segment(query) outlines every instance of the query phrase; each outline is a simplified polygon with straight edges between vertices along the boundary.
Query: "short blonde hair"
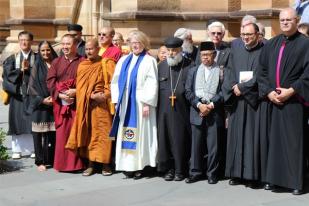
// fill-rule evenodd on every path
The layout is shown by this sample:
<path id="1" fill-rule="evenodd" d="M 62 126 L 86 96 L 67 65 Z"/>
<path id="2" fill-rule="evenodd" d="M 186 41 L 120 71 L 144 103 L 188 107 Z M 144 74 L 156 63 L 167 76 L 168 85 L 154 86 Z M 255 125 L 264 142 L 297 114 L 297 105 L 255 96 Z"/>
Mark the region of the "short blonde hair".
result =
<path id="1" fill-rule="evenodd" d="M 144 47 L 145 50 L 149 50 L 150 48 L 150 44 L 149 39 L 147 35 L 141 31 L 137 30 L 132 30 L 134 31 L 129 32 L 128 38 L 130 41 L 131 43 L 132 38 L 134 38 L 140 42 Z"/>

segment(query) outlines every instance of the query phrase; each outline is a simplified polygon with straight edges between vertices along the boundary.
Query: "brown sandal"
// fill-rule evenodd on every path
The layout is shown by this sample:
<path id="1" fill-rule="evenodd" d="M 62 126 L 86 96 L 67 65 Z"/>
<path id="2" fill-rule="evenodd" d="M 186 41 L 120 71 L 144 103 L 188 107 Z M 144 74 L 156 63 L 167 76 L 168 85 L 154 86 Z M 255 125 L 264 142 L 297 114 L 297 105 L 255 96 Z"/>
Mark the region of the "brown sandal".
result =
<path id="1" fill-rule="evenodd" d="M 94 168 L 92 167 L 90 167 L 86 169 L 82 174 L 82 176 L 90 176 L 94 174 Z"/>
<path id="2" fill-rule="evenodd" d="M 112 171 L 108 165 L 103 165 L 102 174 L 104 176 L 108 176 L 112 175 Z"/>

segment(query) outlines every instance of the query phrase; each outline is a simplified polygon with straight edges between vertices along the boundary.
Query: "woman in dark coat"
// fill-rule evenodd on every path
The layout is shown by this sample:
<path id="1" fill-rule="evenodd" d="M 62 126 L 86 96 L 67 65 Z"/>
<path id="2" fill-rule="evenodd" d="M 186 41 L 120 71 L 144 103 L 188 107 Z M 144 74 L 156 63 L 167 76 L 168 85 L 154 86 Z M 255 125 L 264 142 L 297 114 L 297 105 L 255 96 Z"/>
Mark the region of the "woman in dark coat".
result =
<path id="1" fill-rule="evenodd" d="M 44 41 L 39 44 L 38 51 L 39 53 L 33 69 L 31 72 L 29 87 L 29 92 L 31 96 L 31 105 L 33 110 L 32 117 L 32 129 L 34 142 L 35 156 L 35 163 L 38 167 L 38 170 L 41 172 L 46 170 L 46 166 L 52 166 L 54 157 L 55 135 L 55 126 L 53 114 L 52 99 L 48 91 L 46 83 L 47 72 L 51 65 L 51 62 L 57 57 L 56 53 L 49 42 Z"/>

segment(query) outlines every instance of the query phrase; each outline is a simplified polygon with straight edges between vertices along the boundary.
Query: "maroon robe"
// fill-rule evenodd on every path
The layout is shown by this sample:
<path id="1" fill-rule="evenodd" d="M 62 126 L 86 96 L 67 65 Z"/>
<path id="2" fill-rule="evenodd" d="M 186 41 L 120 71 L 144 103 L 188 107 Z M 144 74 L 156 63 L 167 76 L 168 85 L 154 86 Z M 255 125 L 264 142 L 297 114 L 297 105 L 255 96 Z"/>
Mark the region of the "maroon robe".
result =
<path id="1" fill-rule="evenodd" d="M 47 86 L 50 92 L 53 99 L 54 105 L 54 112 L 56 131 L 56 141 L 54 163 L 54 169 L 60 171 L 74 171 L 83 169 L 84 167 L 82 160 L 72 151 L 65 149 L 65 146 L 67 142 L 74 119 L 75 115 L 75 103 L 66 106 L 62 105 L 60 98 L 58 96 L 59 92 L 64 91 L 70 88 L 75 88 L 76 84 L 76 80 L 77 70 L 79 64 L 84 58 L 80 56 L 76 56 L 71 62 L 63 56 L 62 56 L 55 59 L 52 63 L 51 67 L 48 72 L 47 79 Z"/>
<path id="2" fill-rule="evenodd" d="M 102 55 L 102 59 L 107 58 L 111 58 L 117 63 L 120 58 L 122 55 L 122 51 L 116 46 L 112 44 L 104 51 L 104 53 Z"/>

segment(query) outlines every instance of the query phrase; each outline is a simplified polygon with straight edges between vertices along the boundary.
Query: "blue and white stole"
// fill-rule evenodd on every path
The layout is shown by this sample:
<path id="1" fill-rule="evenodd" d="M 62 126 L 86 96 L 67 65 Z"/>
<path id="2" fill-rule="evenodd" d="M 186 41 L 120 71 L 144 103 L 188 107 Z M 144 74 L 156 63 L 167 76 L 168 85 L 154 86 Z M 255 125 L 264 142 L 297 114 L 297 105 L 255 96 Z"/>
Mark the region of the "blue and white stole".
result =
<path id="1" fill-rule="evenodd" d="M 118 86 L 119 94 L 116 111 L 113 122 L 110 134 L 111 139 L 117 137 L 120 120 L 120 109 L 125 112 L 125 116 L 122 133 L 121 135 L 122 137 L 121 149 L 136 150 L 137 140 L 138 135 L 137 134 L 137 114 L 136 95 L 137 75 L 140 64 L 147 52 L 143 51 L 139 56 L 136 63 L 132 69 L 129 81 L 128 91 L 127 96 L 128 94 L 128 99 L 127 108 L 121 108 L 122 101 L 126 88 L 127 82 L 128 72 L 133 55 L 132 53 L 124 60 L 119 77 L 118 82 Z"/>

